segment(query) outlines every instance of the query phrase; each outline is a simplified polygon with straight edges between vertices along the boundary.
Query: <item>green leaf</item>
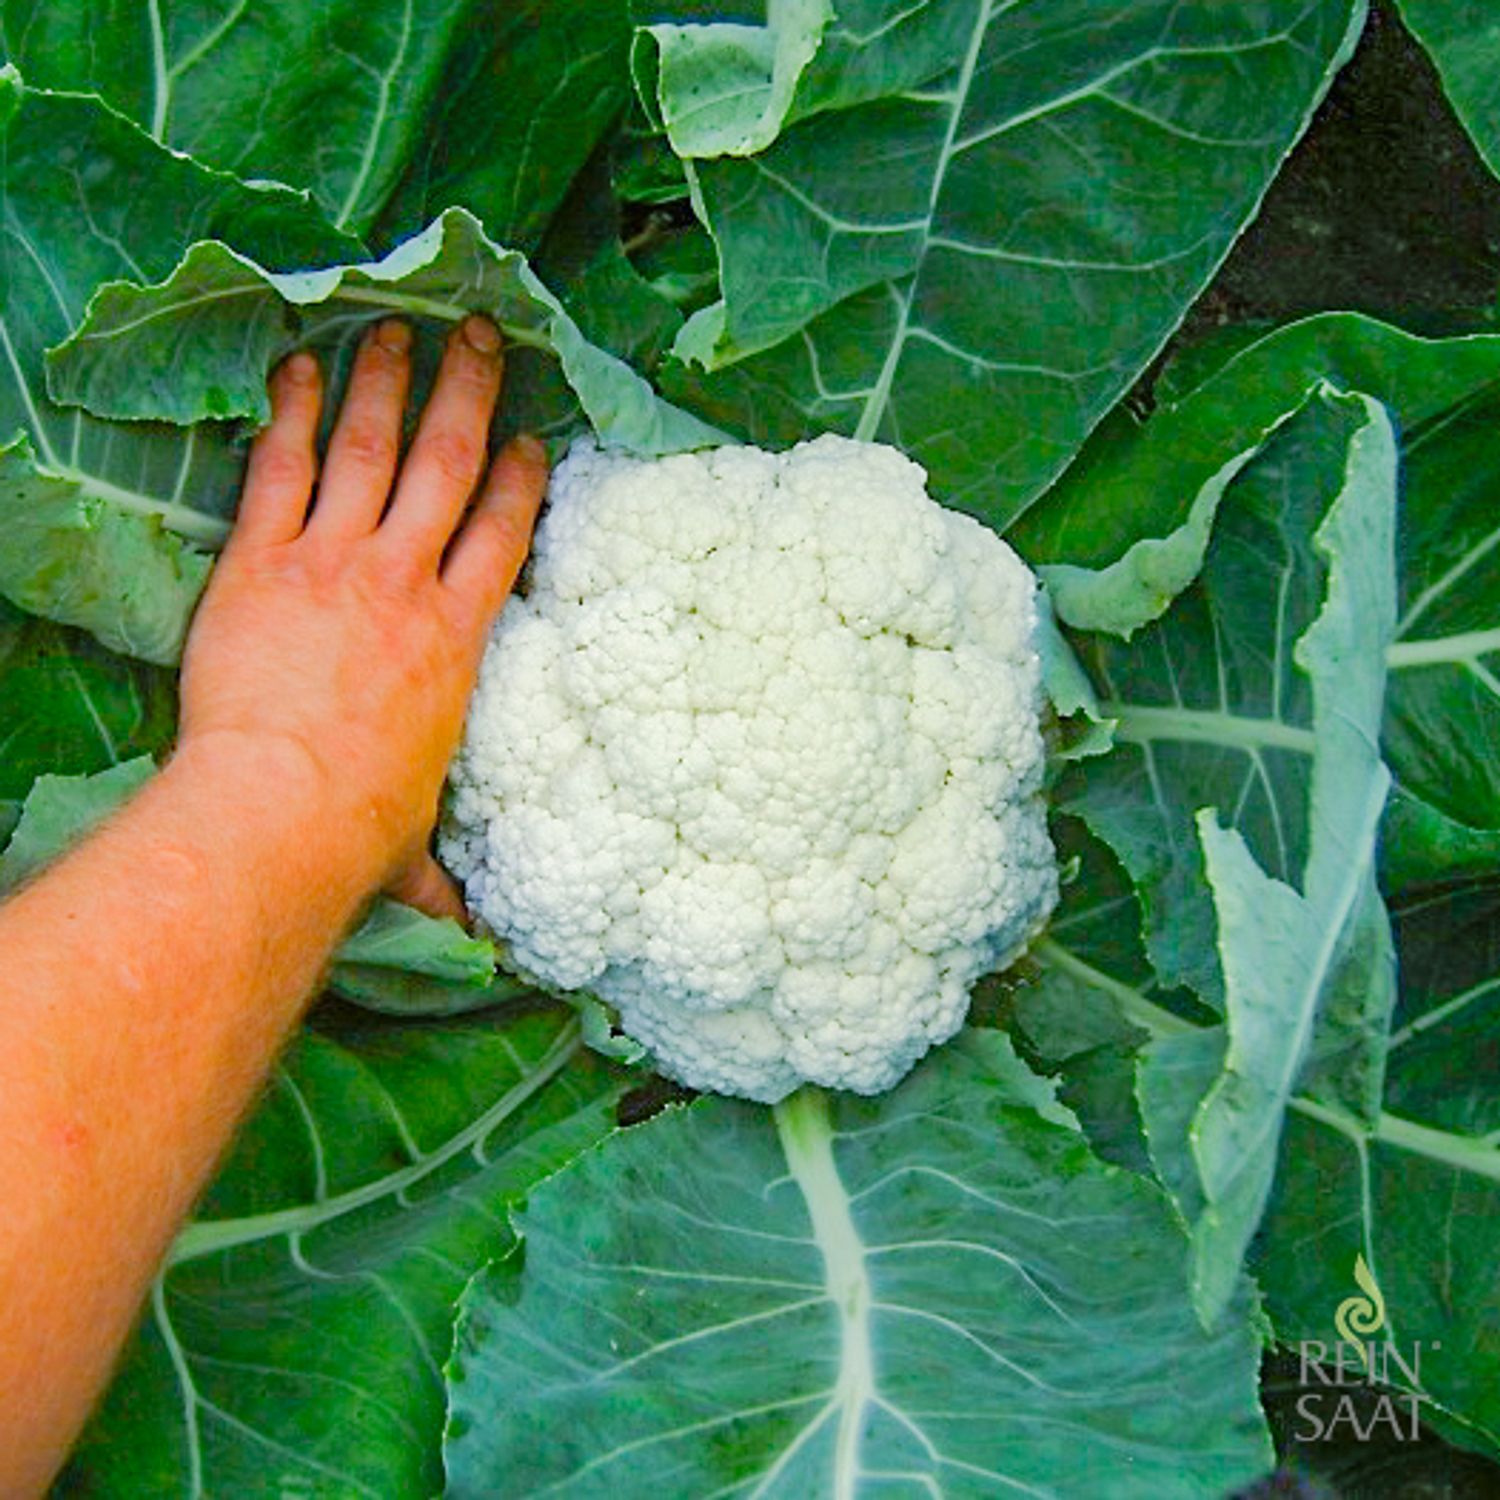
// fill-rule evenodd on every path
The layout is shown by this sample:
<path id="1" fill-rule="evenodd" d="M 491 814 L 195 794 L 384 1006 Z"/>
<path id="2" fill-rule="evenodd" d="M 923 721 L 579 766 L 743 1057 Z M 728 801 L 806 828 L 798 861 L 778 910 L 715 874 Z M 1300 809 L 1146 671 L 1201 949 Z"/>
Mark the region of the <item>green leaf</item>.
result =
<path id="1" fill-rule="evenodd" d="M 1500 176 L 1500 20 L 1487 0 L 1397 0 L 1402 19 L 1435 62 L 1447 97 L 1490 169 Z"/>
<path id="2" fill-rule="evenodd" d="M 571 991 L 559 997 L 573 1008 L 579 1019 L 583 1041 L 592 1051 L 626 1066 L 642 1063 L 647 1057 L 646 1050 L 641 1044 L 617 1029 L 615 1012 L 596 996 L 586 991 Z"/>
<path id="3" fill-rule="evenodd" d="M 269 417 L 266 372 L 288 349 L 300 344 L 349 337 L 360 325 L 395 313 L 453 323 L 474 310 L 493 315 L 513 343 L 552 351 L 600 438 L 649 454 L 705 445 L 720 436 L 696 419 L 667 405 L 620 359 L 591 345 L 519 253 L 495 245 L 468 211 L 453 208 L 381 260 L 278 275 L 216 240 L 197 243 L 168 278 L 151 287 L 117 281 L 99 289 L 76 332 L 48 355 L 49 385 L 55 398 L 115 417 L 162 417 L 185 425 L 215 416 Z"/>
<path id="4" fill-rule="evenodd" d="M 1057 615 L 1076 630 L 1110 633 L 1129 639 L 1141 626 L 1159 618 L 1200 571 L 1221 499 L 1237 475 L 1262 451 L 1274 432 L 1295 414 L 1296 408 L 1279 414 L 1251 436 L 1251 445 L 1231 457 L 1199 487 L 1183 523 L 1164 537 L 1142 536 L 1118 560 L 1096 569 L 1065 564 L 1041 565 L 1037 571 L 1048 587 Z"/>
<path id="5" fill-rule="evenodd" d="M 341 226 L 360 232 L 368 225 L 424 131 L 424 115 L 448 49 L 463 44 L 467 6 L 459 0 L 290 0 L 273 6 L 169 0 L 122 6 L 111 0 L 72 0 L 65 6 L 37 6 L 30 0 L 0 2 L 0 48 L 35 84 L 60 89 L 97 91 L 158 141 L 242 177 L 272 179 L 311 189 L 321 208 Z"/>
<path id="6" fill-rule="evenodd" d="M 1005 1016 L 1021 1038 L 1028 1056 L 1050 1072 L 1065 1066 L 1069 1060 L 1101 1045 L 1139 1041 L 1146 1033 L 1129 1020 L 1129 1008 L 1140 992 L 1162 997 L 1143 942 L 1140 900 L 1130 877 L 1107 843 L 1090 832 L 1084 820 L 1053 809 L 1048 825 L 1062 871 L 1059 903 L 1043 934 L 1027 952 L 1032 961 L 998 982 L 1013 984 Z M 1106 973 L 1115 977 L 1116 994 L 1107 995 Z"/>
<path id="7" fill-rule="evenodd" d="M 1065 762 L 1107 752 L 1113 744 L 1113 723 L 1101 715 L 1095 690 L 1067 639 L 1058 628 L 1049 591 L 1043 589 L 1038 592 L 1038 620 L 1035 639 L 1040 657 L 1044 690 L 1063 728 L 1057 743 L 1049 747 L 1052 759 Z"/>
<path id="8" fill-rule="evenodd" d="M 1274 1189 L 1251 1259 L 1281 1342 L 1319 1342 L 1331 1367 L 1346 1299 L 1362 1295 L 1354 1274 L 1355 1256 L 1362 1256 L 1382 1294 L 1385 1319 L 1368 1333 L 1397 1389 L 1414 1389 L 1387 1347 L 1410 1367 L 1417 1342 L 1423 1417 L 1457 1440 L 1500 1456 L 1500 1248 L 1487 1227 L 1500 1207 L 1500 1107 L 1491 1081 L 1500 1067 L 1500 888 L 1493 881 L 1449 887 L 1396 912 L 1395 935 L 1401 959 L 1401 995 L 1390 1040 L 1379 1109 L 1368 1120 L 1299 1089 L 1290 1100 Z M 1140 1080 L 1147 1118 L 1178 1125 L 1163 1154 L 1151 1143 L 1164 1178 L 1191 1203 L 1200 1190 L 1185 1147 L 1187 1118 L 1217 1072 L 1222 1028 L 1185 1029 L 1181 1018 L 1154 1005 L 1147 989 L 1096 969 L 1096 1002 L 1119 1005 L 1117 1024 L 1151 1030 L 1153 1066 Z M 1361 1362 L 1345 1350 L 1346 1368 L 1357 1378 Z M 1087 975 L 1087 966 L 1074 957 L 1070 977 Z M 1318 1397 L 1323 1419 L 1332 1415 L 1326 1396 Z M 1053 956 L 1038 949 L 1051 971 Z"/>
<path id="9" fill-rule="evenodd" d="M 699 227 L 668 230 L 631 250 L 631 263 L 657 293 L 684 311 L 694 311 L 713 298 L 718 286 L 716 265 L 711 238 Z"/>
<path id="10" fill-rule="evenodd" d="M 630 111 L 612 145 L 612 190 L 622 203 L 656 205 L 675 203 L 688 199 L 689 191 L 684 164 L 671 149 L 663 132 L 649 121 L 638 102 Z"/>
<path id="11" fill-rule="evenodd" d="M 1344 1300 L 1360 1294 L 1352 1269 L 1361 1255 L 1381 1293 L 1385 1318 L 1367 1337 L 1391 1346 L 1409 1366 L 1418 1341 L 1420 1384 L 1430 1402 L 1460 1420 L 1492 1454 L 1500 1454 L 1500 1248 L 1489 1226 L 1500 1211 L 1500 1102 L 1492 1083 L 1500 1064 L 1500 890 L 1490 884 L 1453 888 L 1396 914 L 1403 983 L 1396 1029 L 1391 1037 L 1382 1110 L 1372 1123 L 1310 1100 L 1299 1100 L 1290 1119 L 1275 1196 L 1262 1235 L 1257 1265 L 1278 1336 L 1285 1342 L 1319 1340 L 1330 1350 L 1342 1336 L 1335 1319 Z M 1412 1388 L 1400 1365 L 1387 1365 L 1395 1385 Z"/>
<path id="12" fill-rule="evenodd" d="M 1200 1222 L 1208 1206 L 1203 1181 L 1192 1151 L 1194 1122 L 1216 1080 L 1222 1075 L 1227 1042 L 1223 1025 L 1181 1030 L 1174 1026 L 1157 1035 L 1134 1068 L 1135 1089 L 1151 1156 L 1161 1180 L 1171 1192 L 1185 1223 L 1190 1227 Z"/>
<path id="13" fill-rule="evenodd" d="M 168 673 L 106 653 L 83 634 L 22 615 L 0 599 L 0 789 L 0 839 L 8 835 L 32 782 L 43 772 L 89 774 L 141 754 L 165 751 L 175 731 L 177 702 Z"/>
<path id="14" fill-rule="evenodd" d="M 658 50 L 651 73 L 655 81 L 654 116 L 660 120 L 674 151 L 681 157 L 748 156 L 761 151 L 775 139 L 788 117 L 801 74 L 816 53 L 835 11 L 828 0 L 765 0 L 763 26 L 727 21 L 707 21 L 689 25 L 661 22 L 640 28 Z"/>
<path id="15" fill-rule="evenodd" d="M 386 1015 L 411 1018 L 457 1016 L 494 1007 L 537 993 L 536 986 L 494 970 L 493 962 L 485 980 L 441 979 L 415 971 L 406 965 L 424 961 L 420 951 L 409 956 L 397 952 L 388 966 L 367 965 L 348 962 L 341 956 L 328 975 L 328 986 L 335 994 L 367 1010 Z M 445 934 L 429 933 L 420 938 L 420 948 L 442 955 Z M 424 924 L 434 919 L 392 903 L 396 910 L 413 915 Z M 457 936 L 445 939 L 454 947 L 460 942 Z M 585 1042 L 592 1046 L 591 1038 L 585 1034 Z"/>
<path id="16" fill-rule="evenodd" d="M 626 0 L 470 0 L 454 33 L 446 68 L 431 97 L 404 174 L 379 219 L 373 237 L 386 248 L 422 228 L 447 207 L 462 206 L 474 213 L 494 240 L 526 250 L 533 249 L 575 177 L 629 98 L 628 50 L 630 37 Z"/>
<path id="17" fill-rule="evenodd" d="M 1500 868 L 1500 829 L 1476 828 L 1448 816 L 1397 785 L 1388 804 L 1381 842 L 1381 883 L 1389 891 L 1398 895 L 1409 886 L 1487 875 Z M 1393 700 L 1399 698 L 1399 688 L 1390 695 Z"/>
<path id="18" fill-rule="evenodd" d="M 24 801 L 17 826 L 0 857 L 0 893 L 5 893 L 40 871 L 81 834 L 114 811 L 153 775 L 156 767 L 150 756 L 138 757 L 90 775 L 43 774 L 35 780 Z"/>
<path id="19" fill-rule="evenodd" d="M 680 155 L 693 159 L 746 152 L 735 148 L 734 137 L 758 139 L 753 155 L 771 143 L 787 125 L 816 113 L 876 102 L 941 75 L 961 55 L 972 31 L 973 15 L 963 0 L 924 0 L 894 8 L 884 0 L 841 0 L 831 7 L 820 0 L 741 0 L 727 25 L 724 7 L 701 0 L 634 0 L 634 11 L 644 34 L 634 57 L 638 89 L 646 115 L 656 129 L 669 134 Z M 666 70 L 657 65 L 668 49 L 676 53 Z M 675 131 L 663 120 L 666 109 L 678 118 Z M 688 161 L 689 169 L 703 170 L 700 162 Z"/>
<path id="20" fill-rule="evenodd" d="M 1109 848 L 1076 818 L 1055 814 L 1051 830 L 1060 861 L 1074 872 L 1062 884 L 1061 900 L 1043 938 L 1030 949 L 1032 962 L 1015 984 L 1005 1019 L 1029 1058 L 1059 1078 L 1059 1095 L 1076 1113 L 1097 1154 L 1146 1174 L 1154 1171 L 1136 1091 L 1134 1055 L 1140 1044 L 1169 1024 L 1190 1035 L 1197 1034 L 1191 1022 L 1162 1007 L 1185 1002 L 1182 993 L 1167 996 L 1158 988 L 1142 943 L 1140 906 L 1130 879 Z M 1131 1018 L 1139 1005 L 1142 1018 Z"/>
<path id="21" fill-rule="evenodd" d="M 719 1098 L 669 1113 L 613 1139 L 534 1191 L 518 1226 L 525 1242 L 525 1276 L 496 1265 L 466 1290 L 449 1378 L 448 1491 L 453 1497 L 609 1493 L 855 1495 L 886 1481 L 937 1494 L 1035 1492 L 1154 1497 L 1220 1494 L 1266 1465 L 1267 1445 L 1254 1395 L 1255 1339 L 1245 1314 L 1212 1337 L 1196 1325 L 1181 1293 L 1182 1238 L 1158 1189 L 1129 1173 L 1098 1163 L 1043 1083 L 1021 1065 L 1000 1035 L 969 1032 L 880 1100 L 802 1092 L 772 1112 Z"/>
<path id="22" fill-rule="evenodd" d="M 328 983 L 336 993 L 368 1009 L 387 1014 L 438 1016 L 454 1015 L 503 1003 L 534 991 L 534 987 L 508 975 L 497 974 L 497 951 L 494 942 L 469 935 L 453 918 L 434 919 L 399 902 L 379 899 L 358 928 L 341 944 Z"/>
<path id="23" fill-rule="evenodd" d="M 1319 1016 L 1340 1006 L 1339 989 L 1366 981 L 1367 1002 L 1378 1049 L 1393 996 L 1394 969 L 1387 932 L 1373 882 L 1373 845 L 1384 787 L 1365 824 L 1350 831 L 1365 838 L 1365 848 L 1350 848 L 1351 866 L 1342 901 L 1331 910 L 1271 878 L 1256 865 L 1238 834 L 1219 829 L 1208 813 L 1200 826 L 1213 890 L 1224 966 L 1227 1040 L 1221 1066 L 1193 1113 L 1187 1134 L 1203 1201 L 1192 1223 L 1194 1304 L 1211 1324 L 1225 1308 L 1270 1194 L 1285 1115 L 1310 1050 Z M 1166 1137 L 1168 1124 L 1151 1118 L 1149 1084 L 1143 1086 L 1143 1112 L 1153 1141 Z M 1150 1079 L 1157 1061 L 1148 1052 L 1141 1077 Z M 1178 1200 L 1186 1212 L 1192 1193 L 1179 1185 Z M 1379 1051 L 1368 1066 L 1378 1085 Z M 1168 1063 L 1173 1072 L 1182 1060 L 1174 1054 Z M 1374 984 L 1363 971 L 1376 969 Z M 1373 946 L 1381 957 L 1366 957 Z"/>
<path id="24" fill-rule="evenodd" d="M 1083 784 L 1070 802 L 1113 847 L 1140 884 L 1154 966 L 1163 982 L 1186 982 L 1226 1011 L 1223 1041 L 1170 1037 L 1146 1053 L 1139 1093 L 1153 1153 L 1193 1230 L 1193 1301 L 1210 1323 L 1224 1308 L 1270 1192 L 1283 1118 L 1298 1085 L 1367 1119 L 1378 1110 L 1381 1051 L 1394 988 L 1388 927 L 1374 881 L 1374 843 L 1390 780 L 1378 748 L 1388 644 L 1394 629 L 1395 438 L 1383 408 L 1366 398 L 1323 394 L 1280 431 L 1226 490 L 1200 582 L 1133 646 L 1099 646 L 1100 675 L 1123 696 L 1104 707 L 1132 752 L 1074 773 Z"/>
<path id="25" fill-rule="evenodd" d="M 1383 873 L 1389 889 L 1440 876 L 1450 857 L 1481 866 L 1500 849 L 1500 786 L 1493 757 L 1471 751 L 1500 737 L 1500 657 L 1494 625 L 1500 606 L 1500 534 L 1494 519 L 1500 476 L 1490 439 L 1500 408 L 1491 388 L 1500 376 L 1500 340 L 1490 335 L 1424 340 L 1354 314 L 1312 318 L 1262 336 L 1209 366 L 1189 360 L 1170 396 L 1144 426 L 1121 414 L 1110 419 L 1049 497 L 1020 523 L 1014 539 L 1047 579 L 1059 617 L 1074 627 L 1128 635 L 1153 618 L 1196 571 L 1224 488 L 1327 379 L 1384 400 L 1404 434 L 1407 470 L 1398 541 L 1401 605 L 1384 733 L 1385 753 L 1400 784 L 1384 853 Z M 1078 561 L 1049 565 L 1059 555 Z"/>
<path id="26" fill-rule="evenodd" d="M 1410 865 L 1430 845 L 1448 856 L 1488 859 L 1492 869 L 1500 846 L 1500 765 L 1490 748 L 1500 743 L 1500 459 L 1493 436 L 1500 418 L 1500 397 L 1489 391 L 1413 431 L 1409 438 L 1399 544 L 1401 563 L 1401 612 L 1389 661 L 1392 677 L 1384 737 L 1392 768 L 1410 798 L 1426 803 L 1418 825 L 1408 816 L 1399 830 L 1404 840 L 1388 853 L 1387 872 L 1398 884 L 1415 874 Z"/>
<path id="27" fill-rule="evenodd" d="M 442 1364 L 449 1351 L 454 1303 L 471 1274 L 513 1245 L 505 1213 L 532 1185 L 610 1132 L 621 1083 L 614 1072 L 582 1051 L 576 1020 L 562 1006 L 522 1006 L 495 1020 L 400 1027 L 371 1023 L 332 1037 L 307 1032 L 278 1069 L 261 1109 L 244 1131 L 195 1222 L 180 1235 L 116 1381 L 73 1457 L 63 1491 L 118 1497 L 281 1494 L 379 1497 L 434 1494 L 441 1488 Z"/>
<path id="28" fill-rule="evenodd" d="M 562 300 L 586 339 L 646 372 L 653 369 L 683 322 L 680 311 L 642 276 L 627 257 L 621 241 L 620 209 L 610 190 L 610 161 L 608 149 L 603 147 L 578 175 L 570 192 L 553 219 L 535 259 L 535 270 L 546 285 L 563 287 Z"/>
<path id="29" fill-rule="evenodd" d="M 123 7 L 114 0 L 87 0 L 39 9 L 31 0 L 0 0 L 0 53 L 37 85 L 95 91 L 163 143 L 245 178 L 273 179 L 306 189 L 335 223 L 388 247 L 451 206 L 469 207 L 497 239 L 530 248 L 605 128 L 627 102 L 629 29 L 623 0 L 336 0 L 292 0 L 274 6 L 168 0 Z"/>
<path id="30" fill-rule="evenodd" d="M 1226 466 L 1260 450 L 1269 436 L 1322 385 L 1363 392 L 1389 408 L 1399 430 L 1409 433 L 1467 400 L 1500 377 L 1500 338 L 1491 334 L 1428 340 L 1352 312 L 1311 317 L 1266 333 L 1206 368 L 1189 360 L 1183 379 L 1143 425 L 1118 412 L 1105 423 L 1043 501 L 1017 524 L 1010 538 L 1032 565 L 1066 563 L 1089 568 L 1107 568 L 1145 538 L 1163 539 L 1188 522 L 1195 504 Z M 1109 627 L 1123 634 L 1133 626 L 1123 618 Z M 1069 624 L 1069 613 L 1058 600 L 1060 619 Z"/>
<path id="31" fill-rule="evenodd" d="M 1297 890 L 1258 867 L 1239 833 L 1221 829 L 1210 811 L 1200 814 L 1198 824 L 1214 899 L 1225 985 L 1227 1047 L 1222 1070 L 1195 1116 L 1189 1137 L 1205 1196 L 1204 1212 L 1194 1225 L 1195 1303 L 1208 1319 L 1224 1308 L 1269 1196 L 1283 1118 L 1299 1079 L 1313 1094 L 1367 1118 L 1378 1110 L 1385 1035 L 1394 994 L 1394 968 L 1388 925 L 1374 881 L 1375 840 L 1390 780 L 1377 744 L 1386 681 L 1384 657 L 1395 621 L 1394 526 L 1396 500 L 1394 435 L 1382 408 L 1367 400 L 1368 421 L 1350 439 L 1345 484 L 1316 531 L 1313 543 L 1327 563 L 1326 603 L 1296 644 L 1295 660 L 1311 681 L 1314 750 L 1308 799 L 1307 856 Z"/>
<path id="32" fill-rule="evenodd" d="M 1103 690 L 1099 713 L 1115 722 L 1116 752 L 1101 760 L 1081 764 L 1059 787 L 1060 799 L 1112 845 L 1136 883 L 1145 913 L 1147 945 L 1155 972 L 1166 986 L 1185 985 L 1217 1007 L 1222 991 L 1214 914 L 1195 823 L 1199 808 L 1213 807 L 1248 839 L 1250 850 L 1270 877 L 1299 884 L 1308 858 L 1308 798 L 1317 741 L 1314 692 L 1293 651 L 1323 603 L 1326 573 L 1311 544 L 1319 520 L 1348 482 L 1351 445 L 1377 441 L 1365 401 L 1324 392 L 1276 433 L 1260 456 L 1239 473 L 1222 502 L 1201 575 L 1164 618 L 1138 632 L 1128 645 L 1095 635 L 1080 643 L 1084 663 Z M 1374 526 L 1393 495 L 1394 468 L 1369 495 Z M 1380 443 L 1393 466 L 1388 437 Z"/>
<path id="33" fill-rule="evenodd" d="M 457 982 L 485 982 L 492 976 L 496 952 L 492 942 L 469 935 L 453 918 L 420 920 L 419 914 L 397 902 L 381 901 L 341 949 L 342 958 L 349 963 L 381 967 L 398 967 L 436 978 Z"/>
<path id="34" fill-rule="evenodd" d="M 308 265 L 350 254 L 355 243 L 327 227 L 299 195 L 283 189 L 254 189 L 167 151 L 94 99 L 31 90 L 8 68 L 0 71 L 0 196 L 8 231 L 0 242 L 0 562 L 0 592 L 34 613 L 85 628 L 113 647 L 164 663 L 174 658 L 208 564 L 193 548 L 221 541 L 238 489 L 241 460 L 222 429 L 206 425 L 188 437 L 155 423 L 115 424 L 54 406 L 43 385 L 43 351 L 69 334 L 99 283 L 128 275 L 146 279 L 167 274 L 192 240 L 220 236 L 273 266 Z"/>
<path id="35" fill-rule="evenodd" d="M 153 510 L 151 497 L 134 492 L 110 494 L 107 481 L 87 476 L 61 478 L 56 461 L 40 461 L 30 438 L 24 434 L 0 449 L 0 590 L 22 608 L 89 630 L 105 646 L 147 662 L 170 665 L 180 657 L 190 618 L 209 574 L 210 558 L 195 545 L 221 542 L 228 528 L 224 520 L 166 500 Z M 182 528 L 183 534 L 168 529 L 168 521 Z"/>
<path id="36" fill-rule="evenodd" d="M 724 309 L 687 325 L 678 352 L 719 365 L 777 346 L 718 374 L 680 376 L 670 389 L 713 421 L 760 442 L 782 443 L 828 427 L 897 443 L 927 467 L 942 498 L 1002 528 L 1016 517 L 1073 457 L 1086 434 L 1149 363 L 1228 250 L 1358 34 L 1365 13 L 1361 0 L 1322 0 L 1291 17 L 1273 7 L 1195 6 L 1140 0 L 1109 9 L 1074 0 L 1041 8 L 951 0 L 940 6 L 947 53 L 916 82 L 900 57 L 880 95 L 833 105 L 789 128 L 761 155 L 697 164 L 697 203 L 719 243 Z M 903 48 L 898 31 L 874 46 Z"/>

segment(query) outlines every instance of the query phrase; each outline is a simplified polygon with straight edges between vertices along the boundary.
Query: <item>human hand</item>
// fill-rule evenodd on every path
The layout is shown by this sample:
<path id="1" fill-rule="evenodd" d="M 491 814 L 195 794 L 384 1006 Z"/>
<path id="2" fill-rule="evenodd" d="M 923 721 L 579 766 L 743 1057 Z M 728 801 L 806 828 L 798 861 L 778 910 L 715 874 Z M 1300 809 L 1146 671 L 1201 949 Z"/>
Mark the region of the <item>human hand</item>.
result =
<path id="1" fill-rule="evenodd" d="M 535 439 L 515 439 L 498 455 L 470 507 L 486 465 L 486 438 L 503 374 L 498 333 L 491 323 L 473 316 L 454 331 L 412 447 L 397 476 L 399 438 L 409 382 L 409 328 L 390 320 L 369 331 L 359 353 L 319 477 L 315 446 L 322 397 L 317 361 L 304 351 L 283 362 L 271 379 L 272 422 L 255 440 L 236 526 L 193 621 L 183 662 L 179 756 L 215 757 L 304 784 L 316 817 L 329 820 L 367 884 L 436 914 L 463 916 L 462 902 L 427 850 L 442 783 L 455 748 L 487 635 L 524 559 L 546 479 L 544 453 Z"/>

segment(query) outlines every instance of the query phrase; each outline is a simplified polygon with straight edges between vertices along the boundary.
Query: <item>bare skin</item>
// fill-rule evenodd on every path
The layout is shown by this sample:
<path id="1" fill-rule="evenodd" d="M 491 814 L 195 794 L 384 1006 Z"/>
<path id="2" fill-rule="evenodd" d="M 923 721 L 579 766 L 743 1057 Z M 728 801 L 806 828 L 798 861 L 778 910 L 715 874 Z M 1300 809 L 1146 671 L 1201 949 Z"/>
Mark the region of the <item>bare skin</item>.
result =
<path id="1" fill-rule="evenodd" d="M 473 317 L 451 338 L 440 377 L 398 477 L 397 446 L 409 377 L 407 328 L 387 322 L 365 339 L 313 498 L 321 388 L 316 361 L 295 355 L 272 378 L 273 421 L 254 444 L 236 529 L 195 618 L 183 667 L 180 742 L 169 763 L 128 807 L 0 910 L 0 1204 L 0 1497 L 28 1497 L 45 1490 L 103 1385 L 167 1249 L 308 1002 L 335 944 L 380 889 L 439 913 L 463 913 L 455 892 L 427 853 L 430 829 L 487 633 L 525 555 L 546 475 L 539 444 L 511 443 L 486 470 L 485 438 L 502 377 L 498 333 Z"/>

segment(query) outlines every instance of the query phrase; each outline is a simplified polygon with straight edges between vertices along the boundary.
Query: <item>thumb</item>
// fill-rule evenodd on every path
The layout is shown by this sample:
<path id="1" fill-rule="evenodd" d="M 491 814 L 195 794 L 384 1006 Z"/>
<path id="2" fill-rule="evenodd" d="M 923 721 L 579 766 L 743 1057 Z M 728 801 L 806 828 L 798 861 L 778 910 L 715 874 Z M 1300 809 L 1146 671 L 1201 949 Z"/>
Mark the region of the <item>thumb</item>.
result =
<path id="1" fill-rule="evenodd" d="M 424 850 L 400 871 L 387 889 L 388 895 L 433 917 L 452 917 L 462 925 L 467 925 L 468 914 L 457 886 L 428 851 Z"/>

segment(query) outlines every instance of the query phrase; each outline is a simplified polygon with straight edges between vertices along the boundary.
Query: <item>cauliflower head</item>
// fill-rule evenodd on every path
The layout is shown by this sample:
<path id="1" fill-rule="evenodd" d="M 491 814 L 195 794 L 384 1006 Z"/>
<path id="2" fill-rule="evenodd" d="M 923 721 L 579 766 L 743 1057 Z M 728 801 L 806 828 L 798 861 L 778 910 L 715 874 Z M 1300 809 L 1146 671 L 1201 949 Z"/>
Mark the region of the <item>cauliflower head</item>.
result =
<path id="1" fill-rule="evenodd" d="M 804 1082 L 874 1094 L 892 1087 L 922 1055 L 960 1029 L 975 978 L 1014 959 L 1057 901 L 1057 872 L 1040 793 L 1044 759 L 1034 577 L 994 533 L 928 498 L 919 466 L 889 447 L 825 435 L 781 454 L 734 446 L 651 460 L 577 445 L 554 473 L 525 591 L 507 603 L 489 644 L 455 765 L 439 851 L 518 968 L 550 988 L 590 991 L 616 1008 L 622 1026 L 669 1076 L 695 1087 L 774 1103 Z"/>

